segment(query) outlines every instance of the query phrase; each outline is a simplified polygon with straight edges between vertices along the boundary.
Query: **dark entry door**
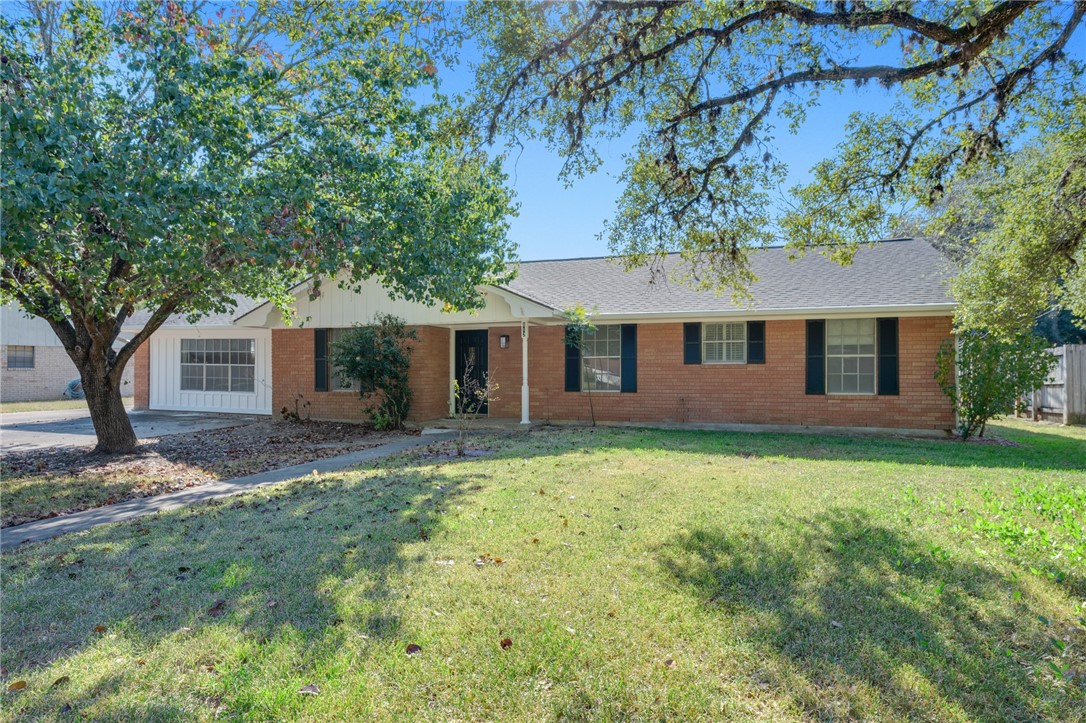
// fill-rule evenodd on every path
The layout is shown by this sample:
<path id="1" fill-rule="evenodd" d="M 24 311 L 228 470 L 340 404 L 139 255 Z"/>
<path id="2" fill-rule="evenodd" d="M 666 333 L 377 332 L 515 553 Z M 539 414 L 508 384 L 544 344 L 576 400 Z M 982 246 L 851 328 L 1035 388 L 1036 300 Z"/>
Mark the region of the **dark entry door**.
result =
<path id="1" fill-rule="evenodd" d="M 455 334 L 455 369 L 456 379 L 461 390 L 457 400 L 458 411 L 462 411 L 467 404 L 478 405 L 476 411 L 481 414 L 488 414 L 488 406 L 485 399 L 480 402 L 473 392 L 484 387 L 486 375 L 488 371 L 488 330 L 457 330 Z M 466 373 L 470 381 L 465 382 Z"/>

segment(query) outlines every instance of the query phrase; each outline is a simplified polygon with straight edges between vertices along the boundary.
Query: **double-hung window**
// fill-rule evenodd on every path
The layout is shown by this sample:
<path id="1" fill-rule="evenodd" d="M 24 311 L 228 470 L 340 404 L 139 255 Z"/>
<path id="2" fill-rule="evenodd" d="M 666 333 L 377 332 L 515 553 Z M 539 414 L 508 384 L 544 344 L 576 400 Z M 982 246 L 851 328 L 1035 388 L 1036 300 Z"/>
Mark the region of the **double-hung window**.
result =
<path id="1" fill-rule="evenodd" d="M 729 363 L 742 364 L 746 362 L 746 330 L 747 326 L 745 322 L 730 322 L 726 323 L 702 323 L 702 343 L 703 363 L 707 364 L 720 363 Z"/>
<path id="2" fill-rule="evenodd" d="M 181 339 L 181 391 L 255 392 L 255 339 Z"/>
<path id="3" fill-rule="evenodd" d="M 360 387 L 360 380 L 353 380 L 341 374 L 334 366 L 332 362 L 333 344 L 340 342 L 354 329 L 351 328 L 334 328 L 329 329 L 327 362 L 328 366 L 328 378 L 332 380 L 332 389 L 335 391 L 359 391 Z"/>
<path id="4" fill-rule="evenodd" d="M 831 394 L 874 394 L 876 373 L 876 319 L 842 319 L 826 321 L 826 348 L 827 392 Z"/>
<path id="5" fill-rule="evenodd" d="M 582 370 L 583 390 L 621 392 L 621 325 L 598 325 L 593 333 L 584 333 L 582 344 Z"/>

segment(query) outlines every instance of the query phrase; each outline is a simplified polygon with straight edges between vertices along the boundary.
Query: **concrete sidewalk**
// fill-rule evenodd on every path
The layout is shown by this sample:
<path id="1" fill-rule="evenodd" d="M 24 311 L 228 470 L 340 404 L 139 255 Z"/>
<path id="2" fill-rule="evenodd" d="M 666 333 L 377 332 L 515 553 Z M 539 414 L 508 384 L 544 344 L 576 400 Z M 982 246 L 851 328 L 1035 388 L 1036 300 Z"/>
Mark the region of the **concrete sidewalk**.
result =
<path id="1" fill-rule="evenodd" d="M 0 549 L 7 550 L 24 543 L 39 542 L 65 534 L 82 531 L 101 525 L 130 520 L 155 513 L 178 509 L 203 501 L 226 497 L 303 477 L 315 471 L 320 474 L 338 471 L 417 447 L 451 439 L 455 433 L 447 432 L 405 438 L 367 449 L 228 480 L 152 497 L 141 498 L 71 514 L 0 529 Z"/>

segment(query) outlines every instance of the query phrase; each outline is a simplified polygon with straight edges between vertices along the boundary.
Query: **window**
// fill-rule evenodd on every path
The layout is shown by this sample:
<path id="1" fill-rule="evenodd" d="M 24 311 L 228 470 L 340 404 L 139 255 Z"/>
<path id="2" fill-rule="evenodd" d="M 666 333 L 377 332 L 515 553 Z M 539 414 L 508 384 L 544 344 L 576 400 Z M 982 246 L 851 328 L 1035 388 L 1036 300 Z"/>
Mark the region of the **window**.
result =
<path id="1" fill-rule="evenodd" d="M 332 345 L 343 340 L 344 337 L 354 329 L 351 328 L 333 328 L 328 330 L 328 351 L 327 355 L 328 377 L 332 382 L 332 391 L 360 391 L 360 380 L 353 380 L 341 375 L 332 363 L 332 358 L 333 350 Z"/>
<path id="2" fill-rule="evenodd" d="M 181 339 L 181 391 L 255 392 L 255 339 Z"/>
<path id="3" fill-rule="evenodd" d="M 702 325 L 703 333 L 702 347 L 703 363 L 746 363 L 746 322 L 730 322 L 728 323 L 707 323 Z"/>
<path id="4" fill-rule="evenodd" d="M 22 345 L 9 345 L 7 348 L 7 369 L 34 369 L 34 347 Z"/>
<path id="5" fill-rule="evenodd" d="M 586 333 L 583 338 L 582 365 L 582 389 L 594 391 L 621 391 L 621 325 L 602 325 L 597 327 L 594 333 Z"/>
<path id="6" fill-rule="evenodd" d="M 842 320 L 827 320 L 826 327 L 827 392 L 831 394 L 875 394 L 876 342 L 876 325 L 874 319 L 846 319 Z"/>

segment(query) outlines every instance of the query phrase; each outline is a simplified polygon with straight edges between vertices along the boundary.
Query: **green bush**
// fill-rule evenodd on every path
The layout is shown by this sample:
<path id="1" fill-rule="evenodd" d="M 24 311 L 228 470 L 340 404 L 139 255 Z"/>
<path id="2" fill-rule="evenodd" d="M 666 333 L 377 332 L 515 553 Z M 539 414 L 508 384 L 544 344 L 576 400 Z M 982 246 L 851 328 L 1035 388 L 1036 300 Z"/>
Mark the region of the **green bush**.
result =
<path id="1" fill-rule="evenodd" d="M 1019 397 L 1041 386 L 1047 377 L 1056 359 L 1045 348 L 1045 340 L 1032 334 L 1023 334 L 1008 340 L 983 332 L 966 332 L 959 336 L 957 345 L 950 341 L 944 342 L 937 355 L 936 379 L 942 390 L 954 402 L 958 419 L 957 433 L 963 440 L 973 435 L 983 436 L 986 423 L 992 418 L 1012 412 Z"/>
<path id="2" fill-rule="evenodd" d="M 332 364 L 339 376 L 360 382 L 359 394 L 364 399 L 377 401 L 371 416 L 371 421 L 377 429 L 401 428 L 410 410 L 411 394 L 408 379 L 412 349 L 409 341 L 417 338 L 415 331 L 407 329 L 403 320 L 395 316 L 378 314 L 373 324 L 355 327 L 340 340 L 332 344 L 331 357 Z"/>

